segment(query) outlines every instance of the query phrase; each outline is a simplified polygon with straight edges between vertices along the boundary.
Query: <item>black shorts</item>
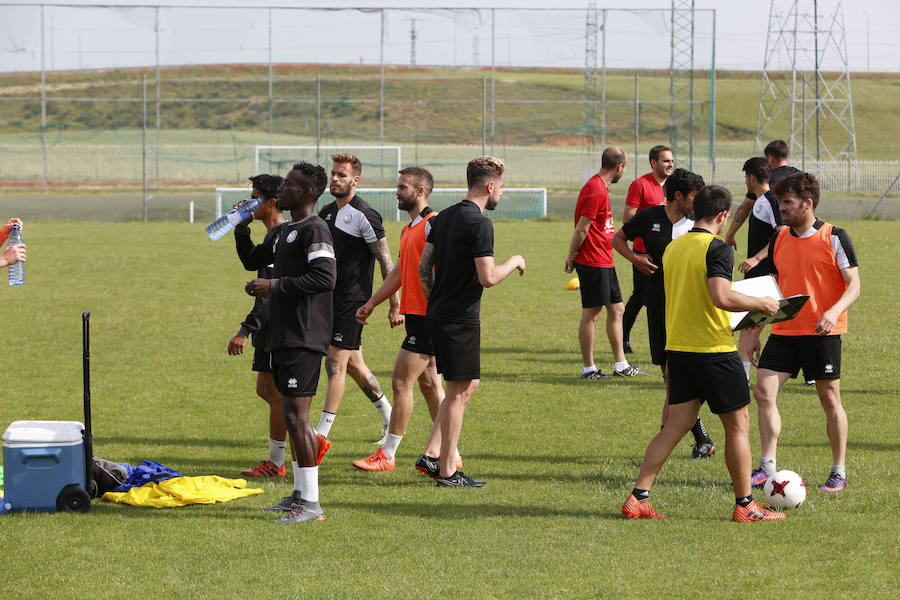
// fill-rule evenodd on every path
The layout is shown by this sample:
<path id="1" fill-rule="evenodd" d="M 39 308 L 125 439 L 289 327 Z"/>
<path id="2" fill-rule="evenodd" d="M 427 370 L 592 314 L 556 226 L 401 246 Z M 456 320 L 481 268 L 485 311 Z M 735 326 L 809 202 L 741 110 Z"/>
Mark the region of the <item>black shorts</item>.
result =
<path id="1" fill-rule="evenodd" d="M 583 308 L 594 308 L 622 302 L 622 297 L 615 269 L 582 265 L 576 262 L 574 266 L 578 276 Z"/>
<path id="2" fill-rule="evenodd" d="M 700 353 L 668 351 L 667 356 L 669 375 L 669 405 L 684 403 L 697 399 L 707 403 L 713 414 L 721 414 L 734 411 L 750 404 L 750 397 L 747 379 L 740 356 L 737 351 L 722 353 Z"/>
<path id="3" fill-rule="evenodd" d="M 407 334 L 401 346 L 402 349 L 415 353 L 432 356 L 435 354 L 433 346 L 432 339 L 427 323 L 427 319 L 422 315 L 404 315 L 406 332 Z"/>
<path id="4" fill-rule="evenodd" d="M 254 349 L 254 353 L 252 361 L 252 370 L 255 372 L 271 372 L 271 355 L 264 348 L 256 347 Z"/>
<path id="5" fill-rule="evenodd" d="M 272 371 L 278 391 L 284 396 L 293 397 L 311 397 L 315 395 L 320 375 L 322 357 L 321 353 L 301 348 L 273 350 L 271 356 Z"/>
<path id="6" fill-rule="evenodd" d="M 364 301 L 354 301 L 344 302 L 333 307 L 333 321 L 331 345 L 342 349 L 355 350 L 361 348 L 361 337 L 363 326 L 356 319 L 356 310 L 366 302 Z"/>
<path id="7" fill-rule="evenodd" d="M 480 379 L 480 323 L 476 321 L 453 321 L 445 322 L 428 319 L 428 326 L 431 333 L 436 360 L 437 372 L 442 374 L 445 381 L 463 381 Z"/>
<path id="8" fill-rule="evenodd" d="M 841 354 L 841 335 L 821 336 L 816 335 L 798 336 L 787 336 L 772 334 L 768 339 L 760 357 L 758 369 L 767 369 L 772 371 L 790 374 L 792 378 L 796 377 L 802 367 L 806 380 L 840 380 Z"/>
<path id="9" fill-rule="evenodd" d="M 649 343 L 651 355 L 652 363 L 660 366 L 664 366 L 667 360 L 666 343 L 665 310 L 664 302 L 659 306 L 651 299 L 647 299 L 645 295 L 647 314 Z"/>

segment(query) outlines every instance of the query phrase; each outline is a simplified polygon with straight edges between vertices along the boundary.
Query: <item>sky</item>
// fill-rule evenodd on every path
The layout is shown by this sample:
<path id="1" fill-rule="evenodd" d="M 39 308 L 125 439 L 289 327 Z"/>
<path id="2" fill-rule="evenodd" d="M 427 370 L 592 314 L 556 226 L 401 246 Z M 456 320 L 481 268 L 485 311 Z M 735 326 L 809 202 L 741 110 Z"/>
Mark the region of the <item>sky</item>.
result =
<path id="1" fill-rule="evenodd" d="M 148 6 L 159 5 L 159 63 L 163 66 L 212 63 L 267 63 L 270 56 L 274 63 L 379 63 L 383 51 L 385 64 L 410 65 L 414 57 L 416 65 L 491 66 L 535 66 L 581 68 L 585 65 L 585 17 L 588 0 L 554 2 L 554 10 L 540 10 L 548 3 L 531 0 L 478 2 L 428 2 L 352 0 L 345 5 L 369 10 L 333 11 L 334 2 L 297 2 L 157 0 L 111 1 L 115 8 L 95 8 L 102 0 L 71 0 L 44 7 L 44 66 L 48 70 L 148 66 L 156 64 L 156 11 Z M 713 12 L 715 8 L 715 68 L 757 70 L 763 68 L 769 24 L 769 0 L 696 0 L 694 68 L 708 70 L 713 62 Z M 670 33 L 667 13 L 634 9 L 669 9 L 672 0 L 636 0 L 632 3 L 595 1 L 598 9 L 606 9 L 606 51 L 597 53 L 609 68 L 670 68 Z M 819 9 L 829 24 L 838 6 L 843 20 L 850 71 L 900 72 L 900 2 L 893 0 L 818 0 Z M 39 3 L 0 0 L 0 72 L 41 70 L 41 23 Z M 822 69 L 842 69 L 841 54 L 832 46 L 825 47 Z M 795 0 L 775 0 L 778 10 L 785 11 Z M 786 52 L 772 58 L 771 67 L 788 60 Z M 381 41 L 381 11 L 384 7 L 384 45 Z M 319 10 L 286 10 L 298 4 Z M 796 0 L 811 10 L 813 0 Z M 477 4 L 482 10 L 464 10 Z M 421 10 L 427 6 L 446 10 Z"/>

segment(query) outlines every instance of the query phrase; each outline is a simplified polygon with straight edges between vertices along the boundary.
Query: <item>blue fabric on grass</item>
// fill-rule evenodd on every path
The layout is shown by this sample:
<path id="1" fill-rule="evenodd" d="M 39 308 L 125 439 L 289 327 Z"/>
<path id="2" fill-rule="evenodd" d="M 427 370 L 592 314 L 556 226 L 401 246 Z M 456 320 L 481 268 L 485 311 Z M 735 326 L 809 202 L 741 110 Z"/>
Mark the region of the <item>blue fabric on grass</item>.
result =
<path id="1" fill-rule="evenodd" d="M 182 477 L 181 473 L 157 462 L 144 460 L 140 464 L 133 467 L 127 463 L 119 463 L 125 466 L 128 472 L 128 480 L 122 485 L 118 486 L 110 491 L 117 492 L 126 492 L 132 488 L 142 486 L 152 481 L 163 481 L 177 477 Z"/>

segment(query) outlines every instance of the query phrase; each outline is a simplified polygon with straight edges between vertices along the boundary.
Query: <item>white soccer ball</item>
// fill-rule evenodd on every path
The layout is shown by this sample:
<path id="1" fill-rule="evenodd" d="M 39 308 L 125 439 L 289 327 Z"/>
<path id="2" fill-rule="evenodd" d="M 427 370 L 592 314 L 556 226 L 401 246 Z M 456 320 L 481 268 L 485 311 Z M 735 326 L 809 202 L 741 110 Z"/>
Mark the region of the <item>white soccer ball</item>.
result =
<path id="1" fill-rule="evenodd" d="M 767 479 L 764 486 L 765 499 L 773 508 L 797 508 L 804 502 L 807 494 L 806 484 L 800 475 L 790 470 L 781 470 L 776 472 Z"/>

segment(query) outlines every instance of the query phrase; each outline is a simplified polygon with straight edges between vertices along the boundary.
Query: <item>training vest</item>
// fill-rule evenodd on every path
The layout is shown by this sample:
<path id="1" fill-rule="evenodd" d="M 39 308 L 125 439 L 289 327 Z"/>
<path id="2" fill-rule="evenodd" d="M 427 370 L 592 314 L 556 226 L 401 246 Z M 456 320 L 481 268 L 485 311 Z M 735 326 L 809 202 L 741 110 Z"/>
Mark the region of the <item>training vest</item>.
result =
<path id="1" fill-rule="evenodd" d="M 811 237 L 799 238 L 792 235 L 789 226 L 780 230 L 774 244 L 773 259 L 778 275 L 778 285 L 785 297 L 800 294 L 808 294 L 810 298 L 794 319 L 773 324 L 771 333 L 790 336 L 807 335 L 816 335 L 816 326 L 823 313 L 838 301 L 848 286 L 840 273 L 831 240 L 833 225 L 825 222 Z M 848 331 L 848 313 L 843 311 L 829 335 L 839 335 Z"/>
<path id="2" fill-rule="evenodd" d="M 427 301 L 423 292 L 418 272 L 418 266 L 426 240 L 426 223 L 438 213 L 432 210 L 414 225 L 404 227 L 401 233 L 400 247 L 398 265 L 401 275 L 401 288 L 400 311 L 404 315 L 408 314 L 425 316 L 427 308 Z"/>
<path id="3" fill-rule="evenodd" d="M 730 326 L 730 313 L 714 306 L 708 289 L 706 253 L 713 239 L 722 239 L 704 231 L 690 231 L 672 241 L 667 247 L 663 256 L 664 287 L 666 298 L 665 314 L 666 318 L 666 350 L 701 353 L 717 353 L 736 351 Z"/>

